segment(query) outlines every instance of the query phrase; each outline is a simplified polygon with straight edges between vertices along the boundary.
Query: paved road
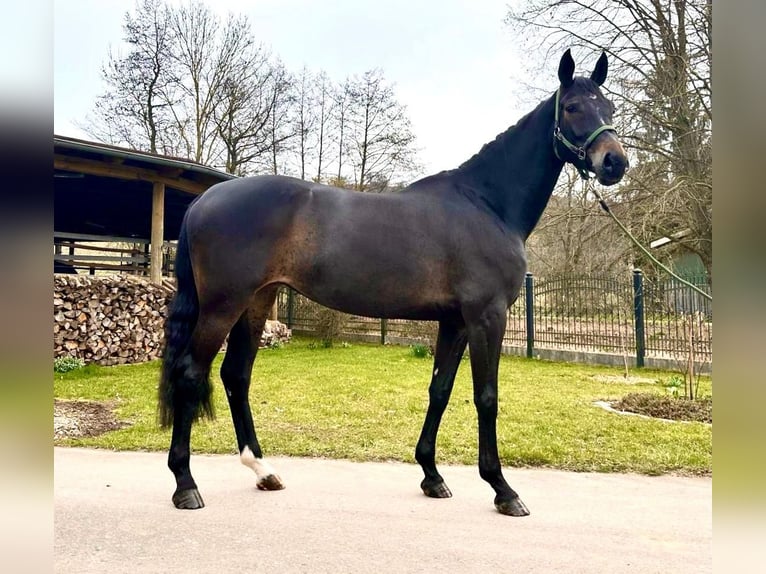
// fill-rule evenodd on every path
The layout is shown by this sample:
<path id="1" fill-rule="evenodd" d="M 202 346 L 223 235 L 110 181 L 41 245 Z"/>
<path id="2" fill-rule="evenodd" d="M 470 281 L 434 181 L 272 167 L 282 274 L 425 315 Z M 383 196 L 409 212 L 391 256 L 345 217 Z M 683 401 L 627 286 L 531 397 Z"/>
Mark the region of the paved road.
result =
<path id="1" fill-rule="evenodd" d="M 199 511 L 175 511 L 170 500 L 174 484 L 162 453 L 123 453 L 55 447 L 55 572 L 78 574 L 111 572 L 118 573 L 346 573 L 495 573 L 694 573 L 711 572 L 712 520 L 711 479 L 577 473 L 524 469 L 506 469 L 506 476 L 533 513 L 524 519 L 501 516 L 493 510 L 493 492 L 479 477 L 475 467 L 443 466 L 441 471 L 455 496 L 449 500 L 432 500 L 419 493 L 421 474 L 418 466 L 398 463 L 357 463 L 329 460 L 282 458 L 270 459 L 288 486 L 280 492 L 258 492 L 252 472 L 239 464 L 237 456 L 193 456 L 192 468 L 207 506 Z"/>

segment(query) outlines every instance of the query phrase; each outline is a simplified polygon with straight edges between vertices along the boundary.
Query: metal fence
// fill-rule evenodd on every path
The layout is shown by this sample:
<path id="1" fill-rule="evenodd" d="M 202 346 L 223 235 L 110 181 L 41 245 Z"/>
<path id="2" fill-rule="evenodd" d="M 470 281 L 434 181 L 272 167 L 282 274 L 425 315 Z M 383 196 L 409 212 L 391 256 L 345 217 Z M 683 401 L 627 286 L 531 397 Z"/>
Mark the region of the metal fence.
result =
<path id="1" fill-rule="evenodd" d="M 544 351 L 564 351 L 581 360 L 589 360 L 588 354 L 602 354 L 627 358 L 638 366 L 660 361 L 683 362 L 691 360 L 700 365 L 712 368 L 712 303 L 679 281 L 670 278 L 648 279 L 638 269 L 623 276 L 599 276 L 595 275 L 536 277 L 528 273 L 518 300 L 509 310 L 504 342 L 505 350 L 533 357 Z M 363 339 L 385 343 L 435 342 L 437 323 L 363 317 L 347 315 L 343 324 L 342 337 Z M 315 333 L 323 307 L 285 288 L 279 295 L 279 318 L 296 332 Z M 711 288 L 702 277 L 691 280 L 695 285 L 709 293 Z"/>

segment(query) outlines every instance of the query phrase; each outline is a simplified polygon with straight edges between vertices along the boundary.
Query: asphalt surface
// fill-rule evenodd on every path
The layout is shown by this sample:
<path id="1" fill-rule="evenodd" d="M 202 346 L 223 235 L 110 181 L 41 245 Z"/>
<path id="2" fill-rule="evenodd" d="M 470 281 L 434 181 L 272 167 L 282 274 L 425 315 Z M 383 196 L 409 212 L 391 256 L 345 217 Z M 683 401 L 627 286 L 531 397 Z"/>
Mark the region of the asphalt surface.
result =
<path id="1" fill-rule="evenodd" d="M 359 463 L 320 459 L 270 458 L 288 488 L 275 492 L 262 492 L 255 488 L 255 475 L 234 456 L 192 456 L 192 469 L 207 507 L 196 511 L 176 511 L 170 500 L 175 485 L 163 453 L 131 453 L 55 447 L 55 530 L 54 534 L 55 572 L 78 574 L 117 573 L 360 573 L 474 572 L 481 573 L 701 573 L 712 572 L 712 479 L 580 473 L 532 469 L 505 469 L 505 475 L 532 513 L 527 518 L 500 516 L 493 507 L 493 490 L 479 478 L 476 467 L 443 466 L 439 469 L 455 496 L 442 500 L 429 499 L 420 493 L 421 470 L 415 465 L 396 463 Z"/>

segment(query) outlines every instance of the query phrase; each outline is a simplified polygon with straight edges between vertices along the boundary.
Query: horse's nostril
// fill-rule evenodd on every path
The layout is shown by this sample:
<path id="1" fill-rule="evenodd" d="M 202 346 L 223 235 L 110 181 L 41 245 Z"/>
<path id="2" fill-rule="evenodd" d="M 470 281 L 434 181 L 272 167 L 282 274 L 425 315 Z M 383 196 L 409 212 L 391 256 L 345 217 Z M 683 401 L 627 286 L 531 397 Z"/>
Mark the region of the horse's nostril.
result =
<path id="1" fill-rule="evenodd" d="M 602 168 L 605 174 L 609 176 L 620 177 L 624 174 L 628 166 L 628 162 L 626 158 L 620 154 L 609 152 L 607 152 L 604 157 L 602 165 Z"/>

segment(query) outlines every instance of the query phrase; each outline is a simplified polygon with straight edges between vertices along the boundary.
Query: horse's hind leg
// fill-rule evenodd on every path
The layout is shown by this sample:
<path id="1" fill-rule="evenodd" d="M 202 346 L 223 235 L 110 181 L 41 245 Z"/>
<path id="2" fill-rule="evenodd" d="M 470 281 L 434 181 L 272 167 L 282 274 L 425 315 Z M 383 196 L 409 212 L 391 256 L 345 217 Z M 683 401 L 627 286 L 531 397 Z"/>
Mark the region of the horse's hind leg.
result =
<path id="1" fill-rule="evenodd" d="M 264 459 L 256 434 L 248 396 L 253 365 L 258 351 L 258 347 L 267 317 L 277 293 L 277 287 L 269 287 L 256 293 L 249 307 L 242 315 L 231 330 L 227 349 L 220 373 L 226 391 L 238 444 L 241 462 L 253 469 L 257 476 L 257 487 L 262 490 L 278 490 L 284 488 L 282 481 Z"/>
<path id="2" fill-rule="evenodd" d="M 168 459 L 168 466 L 175 476 L 177 487 L 172 498 L 174 505 L 180 509 L 195 509 L 202 508 L 204 504 L 190 470 L 190 440 L 192 424 L 200 414 L 200 404 L 209 404 L 210 383 L 209 374 L 211 363 L 219 350 L 236 315 L 232 313 L 208 313 L 201 311 L 188 346 L 175 369 L 174 414 L 172 436 Z"/>
<path id="3" fill-rule="evenodd" d="M 454 381 L 467 341 L 464 325 L 441 321 L 439 327 L 432 379 L 429 389 L 429 405 L 421 434 L 416 447 L 416 459 L 423 469 L 425 477 L 421 484 L 422 491 L 428 496 L 436 498 L 447 498 L 453 496 L 435 467 L 435 445 L 439 426 L 453 389 Z"/>

